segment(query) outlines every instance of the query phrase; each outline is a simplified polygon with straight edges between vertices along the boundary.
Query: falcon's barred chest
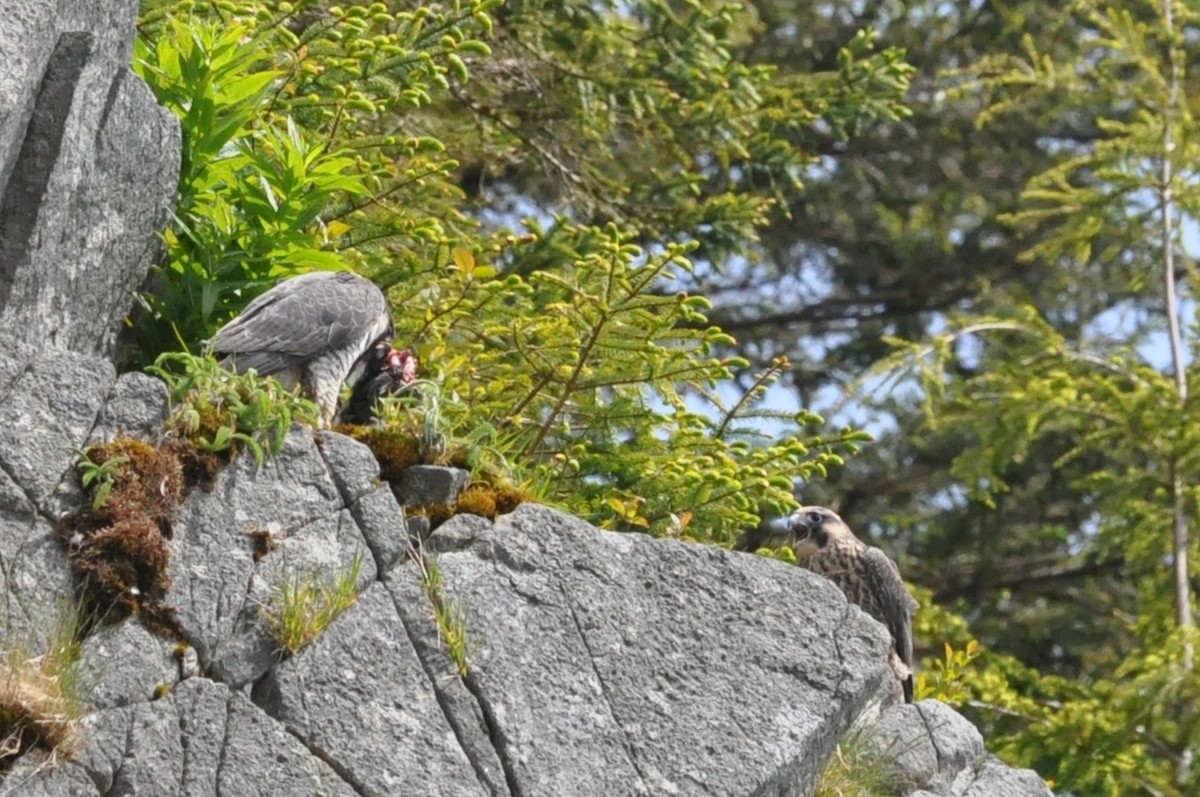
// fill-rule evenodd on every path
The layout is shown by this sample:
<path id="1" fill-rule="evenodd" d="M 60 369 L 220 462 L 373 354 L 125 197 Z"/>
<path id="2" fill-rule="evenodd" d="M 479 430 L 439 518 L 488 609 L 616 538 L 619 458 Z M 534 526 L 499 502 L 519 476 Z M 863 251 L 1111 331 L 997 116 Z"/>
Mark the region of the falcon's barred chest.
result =
<path id="1" fill-rule="evenodd" d="M 881 549 L 868 546 L 858 539 L 837 514 L 823 507 L 801 507 L 789 519 L 789 527 L 793 534 L 793 547 L 805 568 L 835 583 L 850 601 L 888 628 L 894 644 L 890 658 L 893 670 L 902 684 L 905 702 L 913 702 L 911 613 L 917 606 L 904 584 L 897 567 Z"/>

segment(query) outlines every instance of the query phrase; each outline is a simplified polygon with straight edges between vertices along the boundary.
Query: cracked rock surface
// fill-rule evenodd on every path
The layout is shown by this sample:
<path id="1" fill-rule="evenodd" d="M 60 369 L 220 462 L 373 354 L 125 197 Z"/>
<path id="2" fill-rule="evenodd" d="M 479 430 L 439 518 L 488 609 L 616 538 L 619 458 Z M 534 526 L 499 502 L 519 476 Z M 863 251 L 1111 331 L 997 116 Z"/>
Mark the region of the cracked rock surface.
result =
<path id="1" fill-rule="evenodd" d="M 1043 780 L 1033 771 L 1011 768 L 986 752 L 981 734 L 973 725 L 946 705 L 934 700 L 924 700 L 912 705 L 895 705 L 885 711 L 874 726 L 865 731 L 866 742 L 891 766 L 898 781 L 907 787 L 912 797 L 1049 797 L 1051 793 Z"/>
<path id="2" fill-rule="evenodd" d="M 352 509 L 376 491 L 377 473 L 350 438 L 294 428 L 282 452 L 259 467 L 246 455 L 221 471 L 211 492 L 192 491 L 174 528 L 169 596 L 186 645 L 150 634 L 134 618 L 96 631 L 82 646 L 91 712 L 83 719 L 81 753 L 51 767 L 38 752 L 23 758 L 0 786 L 4 794 L 441 795 L 495 797 L 660 795 L 808 795 L 834 743 L 889 680 L 886 632 L 824 580 L 778 562 L 704 546 L 603 531 L 551 509 L 528 504 L 494 522 L 471 516 L 453 518 L 430 537 L 427 554 L 442 572 L 442 603 L 468 633 L 465 676 L 447 654 L 418 562 L 408 557 L 380 568 Z M 59 408 L 72 423 L 51 423 L 44 468 L 27 472 L 8 495 L 6 533 L 23 541 L 29 578 L 5 582 L 7 605 L 22 610 L 68 594 L 69 574 L 60 550 L 48 539 L 45 503 L 70 491 L 44 489 L 56 467 L 61 483 L 71 482 L 71 450 L 91 437 L 101 416 L 108 435 L 141 428 L 163 396 L 152 380 L 117 380 L 102 368 L 103 397 Z M 937 795 L 1045 794 L 1042 781 L 986 758 L 975 729 L 938 703 L 898 708 L 950 729 L 933 735 L 913 767 L 915 787 Z M 357 601 L 301 652 L 281 661 L 258 610 L 284 578 L 342 568 L 356 556 L 361 559 Z M 404 533 L 401 507 L 381 502 L 368 516 L 376 532 L 390 525 Z M 274 547 L 256 560 L 248 531 L 268 528 Z M 885 713 L 880 727 L 911 728 L 913 718 Z"/>
<path id="3" fill-rule="evenodd" d="M 0 52 L 4 66 L 0 79 L 0 324 L 16 338 L 87 354 L 113 355 L 122 320 L 131 308 L 132 293 L 142 284 L 159 245 L 156 235 L 168 221 L 180 168 L 180 131 L 176 117 L 157 105 L 149 89 L 129 68 L 138 0 L 6 0 L 0 28 Z"/>
<path id="4" fill-rule="evenodd" d="M 780 797 L 809 794 L 840 735 L 893 683 L 887 663 L 888 634 L 824 580 L 778 562 L 710 547 L 603 532 L 558 511 L 527 505 L 494 521 L 457 516 L 426 539 L 423 564 L 409 554 L 410 525 L 370 452 L 349 437 L 295 428 L 280 453 L 259 466 L 249 455 L 236 459 L 183 503 L 168 544 L 176 638 L 165 639 L 133 618 L 94 629 L 80 646 L 84 707 L 76 753 L 55 758 L 35 748 L 0 775 L 0 796 L 113 797 L 130 795 L 392 797 L 621 797 L 625 795 Z M 74 468 L 80 448 L 126 434 L 157 442 L 167 407 L 165 386 L 144 374 L 118 374 L 112 362 L 118 331 L 158 244 L 179 174 L 179 128 L 129 69 L 136 0 L 7 0 L 0 29 L 0 403 L 0 650 L 42 651 L 75 587 L 66 556 L 52 533 L 61 516 L 86 501 Z M 875 739 L 898 760 L 916 796 L 1044 797 L 1045 782 L 987 756 L 977 731 L 945 706 L 928 701 L 883 712 Z M 287 581 L 342 571 L 358 559 L 357 601 L 308 646 L 284 659 L 265 627 L 261 610 Z M 445 500 L 466 481 L 461 473 L 427 469 L 410 479 L 408 501 Z M 466 631 L 465 658 L 447 652 L 447 631 Z M 441 573 L 441 593 L 427 588 L 434 563 Z"/>
<path id="5" fill-rule="evenodd" d="M 633 535 L 599 532 L 581 521 L 542 507 L 524 506 L 488 527 L 470 520 L 467 536 L 451 522 L 433 535 L 457 537 L 438 559 L 448 594 L 463 607 L 473 651 L 466 684 L 480 702 L 512 784 L 521 795 L 596 794 L 806 794 L 835 741 L 886 676 L 885 640 L 861 612 L 851 612 L 837 588 L 797 568 L 712 548 Z"/>

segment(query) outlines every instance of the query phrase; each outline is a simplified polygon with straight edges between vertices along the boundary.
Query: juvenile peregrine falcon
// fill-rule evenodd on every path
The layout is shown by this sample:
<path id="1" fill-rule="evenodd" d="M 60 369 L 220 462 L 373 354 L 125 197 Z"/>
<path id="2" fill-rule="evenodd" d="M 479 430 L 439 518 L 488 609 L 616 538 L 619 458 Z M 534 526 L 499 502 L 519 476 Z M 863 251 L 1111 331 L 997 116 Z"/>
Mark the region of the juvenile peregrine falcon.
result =
<path id="1" fill-rule="evenodd" d="M 342 384 L 349 378 L 357 383 L 371 362 L 383 362 L 391 350 L 390 341 L 393 334 L 392 317 L 384 295 L 373 282 L 350 272 L 330 272 L 318 271 L 287 279 L 251 301 L 242 313 L 219 330 L 209 342 L 209 350 L 222 358 L 222 365 L 242 373 L 253 368 L 260 376 L 274 375 L 287 389 L 297 386 L 320 407 L 326 427 L 333 417 Z"/>
<path id="2" fill-rule="evenodd" d="M 859 540 L 837 514 L 825 507 L 805 506 L 796 510 L 789 518 L 789 528 L 793 535 L 791 545 L 805 567 L 835 583 L 849 600 L 887 627 L 894 642 L 888 661 L 902 685 L 905 703 L 912 703 L 914 694 L 911 614 L 919 606 L 908 592 L 895 563 L 880 549 L 868 546 Z"/>

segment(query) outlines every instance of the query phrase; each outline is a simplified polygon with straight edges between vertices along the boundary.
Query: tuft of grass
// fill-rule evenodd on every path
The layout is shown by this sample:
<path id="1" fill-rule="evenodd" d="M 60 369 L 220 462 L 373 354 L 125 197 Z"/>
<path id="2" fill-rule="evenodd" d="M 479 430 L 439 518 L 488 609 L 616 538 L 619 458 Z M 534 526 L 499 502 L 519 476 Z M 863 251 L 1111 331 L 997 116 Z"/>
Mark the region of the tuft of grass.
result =
<path id="1" fill-rule="evenodd" d="M 894 764 L 894 756 L 881 753 L 870 742 L 869 729 L 864 731 L 851 731 L 838 744 L 829 760 L 813 793 L 813 797 L 893 797 L 909 790 L 904 778 Z"/>
<path id="2" fill-rule="evenodd" d="M 459 603 L 447 598 L 441 574 L 435 558 L 419 550 L 415 558 L 421 570 L 422 586 L 432 606 L 439 635 L 439 640 L 454 663 L 459 676 L 464 678 L 469 671 L 468 654 L 468 639 L 465 612 Z"/>
<path id="3" fill-rule="evenodd" d="M 19 757 L 35 747 L 49 751 L 52 762 L 59 757 L 71 757 L 79 748 L 78 724 L 84 709 L 81 684 L 78 643 L 80 624 L 77 612 L 63 607 L 42 653 L 31 653 L 33 646 L 10 639 L 0 653 L 0 772 L 6 769 Z"/>
<path id="4" fill-rule="evenodd" d="M 310 573 L 293 576 L 278 586 L 269 604 L 262 608 L 261 613 L 283 656 L 294 655 L 314 640 L 343 612 L 357 601 L 357 586 L 362 564 L 362 554 L 357 552 L 353 559 L 330 576 L 323 578 L 316 574 Z"/>

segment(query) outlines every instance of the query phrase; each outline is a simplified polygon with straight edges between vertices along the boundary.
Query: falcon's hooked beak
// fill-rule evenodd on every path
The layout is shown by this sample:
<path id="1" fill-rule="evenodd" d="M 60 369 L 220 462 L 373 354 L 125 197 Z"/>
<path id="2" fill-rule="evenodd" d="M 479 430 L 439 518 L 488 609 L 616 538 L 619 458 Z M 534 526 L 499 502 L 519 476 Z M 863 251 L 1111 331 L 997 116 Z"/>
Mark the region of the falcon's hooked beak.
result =
<path id="1" fill-rule="evenodd" d="M 829 518 L 826 514 L 816 509 L 805 507 L 801 507 L 790 516 L 788 522 L 789 528 L 793 535 L 792 546 L 798 557 L 802 559 L 815 553 L 828 542 L 828 532 L 822 527 Z"/>

